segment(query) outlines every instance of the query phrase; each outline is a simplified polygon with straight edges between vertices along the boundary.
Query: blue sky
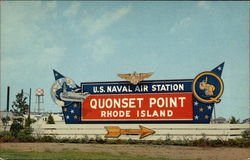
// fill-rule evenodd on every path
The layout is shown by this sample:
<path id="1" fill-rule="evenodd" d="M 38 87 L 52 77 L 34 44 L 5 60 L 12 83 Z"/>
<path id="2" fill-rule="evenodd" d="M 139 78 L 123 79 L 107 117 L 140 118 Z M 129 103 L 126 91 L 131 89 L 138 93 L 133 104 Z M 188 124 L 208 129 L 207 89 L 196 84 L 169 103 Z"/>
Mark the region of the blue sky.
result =
<path id="1" fill-rule="evenodd" d="M 46 111 L 60 111 L 61 109 L 52 102 L 50 95 L 50 89 L 54 81 L 52 68 L 71 78 L 78 84 L 81 82 L 121 80 L 116 76 L 117 73 L 142 72 L 155 72 L 151 79 L 192 79 L 198 74 L 204 71 L 208 71 L 225 61 L 224 70 L 222 76 L 225 88 L 221 103 L 216 106 L 217 116 L 228 118 L 233 115 L 240 119 L 249 118 L 249 17 L 248 2 L 167 2 L 162 1 L 156 2 L 131 1 L 117 2 L 110 1 L 106 2 L 98 1 L 91 2 L 47 1 L 14 2 L 1 2 L 1 111 L 6 107 L 6 92 L 7 86 L 11 86 L 11 102 L 15 100 L 15 96 L 22 88 L 26 93 L 32 87 L 32 108 L 36 105 L 34 92 L 36 88 L 45 88 L 44 105 Z"/>

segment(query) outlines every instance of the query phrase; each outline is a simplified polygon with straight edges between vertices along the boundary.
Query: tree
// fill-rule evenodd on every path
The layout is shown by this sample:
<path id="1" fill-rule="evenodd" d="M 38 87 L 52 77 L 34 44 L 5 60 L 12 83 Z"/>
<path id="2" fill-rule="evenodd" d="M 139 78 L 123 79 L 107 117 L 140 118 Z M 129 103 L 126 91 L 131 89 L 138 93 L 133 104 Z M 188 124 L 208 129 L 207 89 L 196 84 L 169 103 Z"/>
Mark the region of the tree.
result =
<path id="1" fill-rule="evenodd" d="M 23 125 L 18 122 L 19 121 L 14 120 L 10 128 L 10 130 L 12 134 L 12 136 L 17 137 L 18 133 L 23 129 Z"/>
<path id="2" fill-rule="evenodd" d="M 24 115 L 28 110 L 29 105 L 26 102 L 27 97 L 24 97 L 23 93 L 21 92 L 22 93 L 18 93 L 16 96 L 16 101 L 14 101 L 12 105 L 12 109 L 11 111 L 15 116 L 19 116 L 23 117 Z"/>
<path id="3" fill-rule="evenodd" d="M 31 118 L 30 119 L 30 115 L 25 119 L 24 128 L 24 133 L 27 135 L 31 134 L 33 130 L 31 126 L 31 124 L 36 122 L 36 120 Z"/>
<path id="4" fill-rule="evenodd" d="M 53 116 L 52 117 L 51 112 L 48 117 L 47 124 L 55 124 Z"/>
<path id="5" fill-rule="evenodd" d="M 24 129 L 23 123 L 24 115 L 28 110 L 29 105 L 26 102 L 27 97 L 24 97 L 23 92 L 16 94 L 16 99 L 17 100 L 13 101 L 11 112 L 15 115 L 13 116 L 17 116 L 18 117 L 14 117 L 14 120 L 10 128 L 10 130 L 13 136 L 17 137 L 18 133 Z"/>
<path id="6" fill-rule="evenodd" d="M 30 127 L 30 126 L 32 122 L 30 116 L 30 114 L 25 120 L 24 126 L 26 127 Z"/>
<path id="7" fill-rule="evenodd" d="M 236 119 L 233 115 L 230 119 L 230 124 L 238 124 L 240 120 L 238 119 L 237 121 Z"/>
<path id="8" fill-rule="evenodd" d="M 30 114 L 25 120 L 24 126 L 26 127 L 30 127 L 32 123 L 35 123 L 37 121 L 34 119 L 30 118 Z"/>

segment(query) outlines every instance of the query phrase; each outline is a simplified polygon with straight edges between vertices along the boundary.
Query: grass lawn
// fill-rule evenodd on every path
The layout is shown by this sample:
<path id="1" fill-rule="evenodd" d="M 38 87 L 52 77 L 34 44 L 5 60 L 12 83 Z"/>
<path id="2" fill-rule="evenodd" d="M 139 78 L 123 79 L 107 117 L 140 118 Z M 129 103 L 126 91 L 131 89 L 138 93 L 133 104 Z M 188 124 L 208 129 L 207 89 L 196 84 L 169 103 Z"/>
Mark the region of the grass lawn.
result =
<path id="1" fill-rule="evenodd" d="M 9 150 L 0 150 L 0 158 L 6 159 L 20 159 L 24 160 L 29 159 L 54 159 L 52 160 L 58 159 L 62 159 L 66 160 L 67 159 L 96 160 L 177 160 L 175 159 L 171 159 L 159 157 L 158 158 L 154 157 L 137 156 L 133 156 L 126 154 L 128 153 L 120 152 L 115 155 L 107 152 L 84 152 L 77 150 L 65 150 L 57 152 L 54 152 L 50 150 L 46 150 L 43 152 L 31 151 L 25 152 Z"/>

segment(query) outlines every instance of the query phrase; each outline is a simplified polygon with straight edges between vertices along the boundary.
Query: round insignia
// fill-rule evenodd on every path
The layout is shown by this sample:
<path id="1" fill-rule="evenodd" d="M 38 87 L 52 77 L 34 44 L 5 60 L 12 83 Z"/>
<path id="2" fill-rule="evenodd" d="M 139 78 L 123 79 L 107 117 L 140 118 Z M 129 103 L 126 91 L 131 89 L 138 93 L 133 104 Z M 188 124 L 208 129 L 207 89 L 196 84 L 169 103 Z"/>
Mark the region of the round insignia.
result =
<path id="1" fill-rule="evenodd" d="M 67 106 L 71 104 L 73 102 L 63 101 L 60 96 L 60 95 L 63 91 L 63 83 L 64 83 L 69 87 L 66 89 L 71 90 L 75 88 L 76 88 L 76 84 L 75 83 L 72 79 L 65 77 L 66 78 L 61 78 L 57 80 L 56 81 L 52 86 L 51 89 L 51 95 L 52 99 L 57 105 L 62 106 Z"/>
<path id="2" fill-rule="evenodd" d="M 216 102 L 216 103 L 220 102 L 220 98 L 224 90 L 224 87 L 222 79 L 217 75 L 215 73 L 209 72 L 204 72 L 195 77 L 195 78 L 192 85 L 192 88 L 194 96 L 200 101 L 204 103 L 209 103 Z"/>

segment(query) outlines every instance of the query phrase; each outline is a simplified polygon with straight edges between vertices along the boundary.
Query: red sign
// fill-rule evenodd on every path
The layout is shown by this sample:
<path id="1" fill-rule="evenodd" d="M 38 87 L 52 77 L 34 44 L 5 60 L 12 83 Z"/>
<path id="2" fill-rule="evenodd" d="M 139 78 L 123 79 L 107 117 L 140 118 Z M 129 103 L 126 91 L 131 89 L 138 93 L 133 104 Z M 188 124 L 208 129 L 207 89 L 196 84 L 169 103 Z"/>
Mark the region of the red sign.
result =
<path id="1" fill-rule="evenodd" d="M 86 100 L 82 104 L 82 109 L 81 113 L 82 120 L 193 120 L 193 108 L 192 93 L 158 93 L 156 94 L 150 93 L 146 94 L 120 94 L 92 95 L 88 96 Z"/>

